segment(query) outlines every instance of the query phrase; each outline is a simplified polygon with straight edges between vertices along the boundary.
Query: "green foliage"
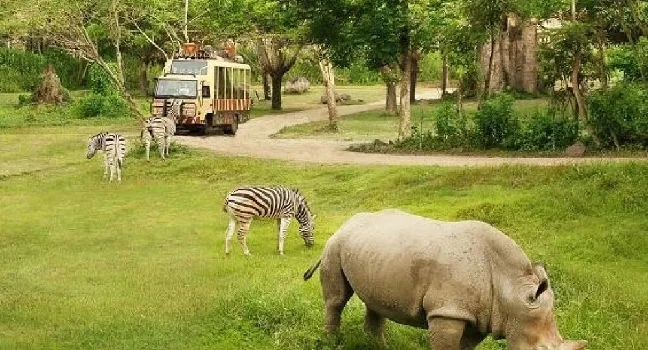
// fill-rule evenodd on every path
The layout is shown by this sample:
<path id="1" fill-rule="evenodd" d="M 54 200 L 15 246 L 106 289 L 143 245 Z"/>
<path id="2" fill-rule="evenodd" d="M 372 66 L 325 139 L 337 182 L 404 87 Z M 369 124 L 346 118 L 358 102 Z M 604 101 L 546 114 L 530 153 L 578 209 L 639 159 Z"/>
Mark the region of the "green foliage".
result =
<path id="1" fill-rule="evenodd" d="M 517 118 L 513 112 L 513 104 L 514 100 L 510 95 L 504 94 L 497 94 L 488 100 L 484 101 L 474 117 L 476 135 L 476 142 L 482 147 L 486 149 L 493 148 L 513 148 L 514 137 L 519 130 L 520 126 Z"/>
<path id="2" fill-rule="evenodd" d="M 97 65 L 94 64 L 89 67 L 88 76 L 89 86 L 94 94 L 101 95 L 110 95 L 115 93 L 116 91 L 112 84 L 111 79 L 107 72 Z"/>
<path id="3" fill-rule="evenodd" d="M 81 99 L 75 104 L 74 109 L 77 115 L 82 118 L 94 118 L 98 117 L 119 118 L 130 115 L 130 111 L 126 102 L 117 94 L 99 94 L 94 92 Z"/>
<path id="4" fill-rule="evenodd" d="M 558 116 L 554 113 L 547 113 L 546 111 L 536 110 L 521 130 L 519 134 L 516 138 L 516 148 L 525 151 L 559 151 L 573 144 L 578 139 L 579 133 L 579 126 L 577 121 Z"/>
<path id="5" fill-rule="evenodd" d="M 588 98 L 589 123 L 596 137 L 607 147 L 636 146 L 648 148 L 648 89 L 638 85 L 619 85 L 605 91 L 601 90 L 593 92 Z"/>
<path id="6" fill-rule="evenodd" d="M 455 105 L 451 103 L 443 103 L 437 111 L 435 120 L 436 136 L 438 138 L 445 144 L 451 147 L 456 147 L 466 142 L 464 138 L 468 136 L 467 122 L 465 116 L 465 114 L 459 115 L 459 112 Z"/>
<path id="7" fill-rule="evenodd" d="M 40 76 L 48 63 L 52 64 L 61 81 L 62 85 L 68 88 L 77 88 L 82 85 L 82 81 L 83 62 L 58 49 L 48 49 L 41 55 L 29 52 L 10 49 L 0 49 L 0 93 L 31 91 L 40 83 Z"/>
<path id="8" fill-rule="evenodd" d="M 39 82 L 39 77 L 45 66 L 45 59 L 41 56 L 36 54 L 10 49 L 0 49 L 0 92 L 11 92 L 32 91 Z"/>
<path id="9" fill-rule="evenodd" d="M 635 45 L 622 45 L 615 47 L 609 49 L 609 69 L 616 69 L 623 72 L 623 77 L 625 82 L 646 81 L 646 75 L 648 72 L 648 38 L 642 36 Z"/>
<path id="10" fill-rule="evenodd" d="M 419 73 L 418 75 L 419 81 L 427 82 L 436 81 L 440 81 L 442 77 L 442 60 L 441 56 L 439 52 L 433 52 L 423 56 L 423 59 L 419 61 Z"/>

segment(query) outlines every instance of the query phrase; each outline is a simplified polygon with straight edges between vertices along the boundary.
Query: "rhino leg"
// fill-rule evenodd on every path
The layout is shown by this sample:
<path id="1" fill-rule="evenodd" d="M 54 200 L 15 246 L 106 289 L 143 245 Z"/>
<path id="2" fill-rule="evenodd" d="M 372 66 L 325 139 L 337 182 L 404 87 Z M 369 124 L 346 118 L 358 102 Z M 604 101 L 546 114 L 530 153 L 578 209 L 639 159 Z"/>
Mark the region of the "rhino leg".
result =
<path id="1" fill-rule="evenodd" d="M 379 342 L 384 345 L 385 344 L 384 333 L 385 318 L 380 315 L 367 307 L 364 320 L 364 327 L 366 332 L 371 335 Z"/>
<path id="2" fill-rule="evenodd" d="M 485 338 L 485 336 L 481 334 L 470 324 L 466 324 L 461 341 L 461 350 L 474 350 Z"/>
<path id="3" fill-rule="evenodd" d="M 464 321 L 439 317 L 428 318 L 428 329 L 431 349 L 436 350 L 457 350 L 472 349 L 471 347 L 462 347 L 462 339 L 466 322 Z"/>
<path id="4" fill-rule="evenodd" d="M 331 259 L 326 255 L 322 262 L 320 273 L 320 279 L 323 291 L 325 306 L 325 326 L 327 333 L 331 334 L 338 333 L 341 319 L 341 314 L 346 304 L 353 294 L 353 290 L 349 284 L 343 272 L 338 258 Z"/>

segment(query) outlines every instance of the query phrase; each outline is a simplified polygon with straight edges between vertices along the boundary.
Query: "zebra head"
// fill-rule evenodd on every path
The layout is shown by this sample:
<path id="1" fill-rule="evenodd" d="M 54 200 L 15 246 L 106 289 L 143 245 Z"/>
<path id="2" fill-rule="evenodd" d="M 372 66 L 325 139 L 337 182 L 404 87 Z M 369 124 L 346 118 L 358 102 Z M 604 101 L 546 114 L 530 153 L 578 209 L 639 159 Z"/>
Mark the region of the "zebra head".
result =
<path id="1" fill-rule="evenodd" d="M 100 133 L 89 138 L 88 140 L 87 147 L 87 151 L 86 155 L 87 159 L 90 159 L 95 155 L 96 151 L 101 149 L 102 147 L 103 139 L 105 135 L 105 133 Z"/>
<path id="2" fill-rule="evenodd" d="M 170 115 L 168 114 L 167 113 L 167 117 L 172 119 L 176 124 L 180 118 L 181 114 L 182 105 L 183 101 L 180 99 L 173 99 L 171 102 L 171 111 Z"/>
<path id="3" fill-rule="evenodd" d="M 296 218 L 300 225 L 299 230 L 300 235 L 304 241 L 307 247 L 312 247 L 314 244 L 315 217 L 312 213 L 305 199 L 300 195 L 297 213 Z"/>

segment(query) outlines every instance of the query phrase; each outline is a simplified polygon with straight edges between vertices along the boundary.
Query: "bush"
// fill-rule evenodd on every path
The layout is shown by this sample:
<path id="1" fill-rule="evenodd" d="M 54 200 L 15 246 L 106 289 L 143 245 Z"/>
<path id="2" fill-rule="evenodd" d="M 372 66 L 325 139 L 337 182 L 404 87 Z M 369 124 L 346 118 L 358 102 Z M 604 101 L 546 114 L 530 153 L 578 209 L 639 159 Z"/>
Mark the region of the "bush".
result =
<path id="1" fill-rule="evenodd" d="M 12 49 L 0 49 L 0 92 L 8 93 L 13 92 L 32 91 L 40 82 L 39 78 L 47 63 L 51 63 L 54 67 L 61 81 L 62 85 L 71 88 L 80 88 L 82 75 L 78 73 L 83 71 L 83 62 L 58 49 L 49 49 L 41 55 L 29 52 Z"/>
<path id="2" fill-rule="evenodd" d="M 588 123 L 591 127 L 594 134 L 604 147 L 638 146 L 644 148 L 648 147 L 648 92 L 646 88 L 635 85 L 619 85 L 605 91 L 601 90 L 593 92 L 587 99 L 589 114 Z"/>
<path id="3" fill-rule="evenodd" d="M 102 68 L 97 65 L 93 64 L 90 68 L 88 74 L 89 86 L 94 94 L 103 95 L 110 95 L 115 93 L 115 89 L 112 85 L 111 80 L 108 74 Z"/>
<path id="4" fill-rule="evenodd" d="M 490 99 L 484 102 L 474 117 L 476 137 L 476 142 L 485 149 L 492 148 L 515 148 L 515 138 L 516 134 L 519 130 L 519 122 L 513 111 L 513 105 L 514 99 L 510 96 L 506 94 L 497 94 Z"/>
<path id="5" fill-rule="evenodd" d="M 437 112 L 435 121 L 436 137 L 438 140 L 448 148 L 455 147 L 466 143 L 466 137 L 468 133 L 466 121 L 465 117 L 460 117 L 460 116 L 456 107 L 453 103 L 446 102 L 441 105 Z"/>
<path id="6" fill-rule="evenodd" d="M 552 151 L 561 150 L 573 144 L 578 139 L 579 131 L 578 122 L 575 120 L 571 120 L 538 110 L 534 113 L 517 138 L 516 143 L 517 149 L 527 151 Z"/>
<path id="7" fill-rule="evenodd" d="M 122 117 L 131 113 L 126 102 L 122 98 L 115 94 L 103 95 L 92 93 L 75 103 L 75 111 L 78 116 L 82 118 L 91 118 L 100 116 L 114 118 Z"/>

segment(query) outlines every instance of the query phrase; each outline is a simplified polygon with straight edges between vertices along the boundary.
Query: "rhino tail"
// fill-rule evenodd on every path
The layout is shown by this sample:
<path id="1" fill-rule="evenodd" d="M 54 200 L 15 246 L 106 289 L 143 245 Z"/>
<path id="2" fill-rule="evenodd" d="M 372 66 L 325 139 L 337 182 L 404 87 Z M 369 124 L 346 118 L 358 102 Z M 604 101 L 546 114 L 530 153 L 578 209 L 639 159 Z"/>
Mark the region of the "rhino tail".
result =
<path id="1" fill-rule="evenodd" d="M 313 275 L 319 267 L 321 263 L 322 259 L 321 257 L 314 265 L 305 272 L 303 276 L 304 280 L 305 281 L 309 280 Z"/>

